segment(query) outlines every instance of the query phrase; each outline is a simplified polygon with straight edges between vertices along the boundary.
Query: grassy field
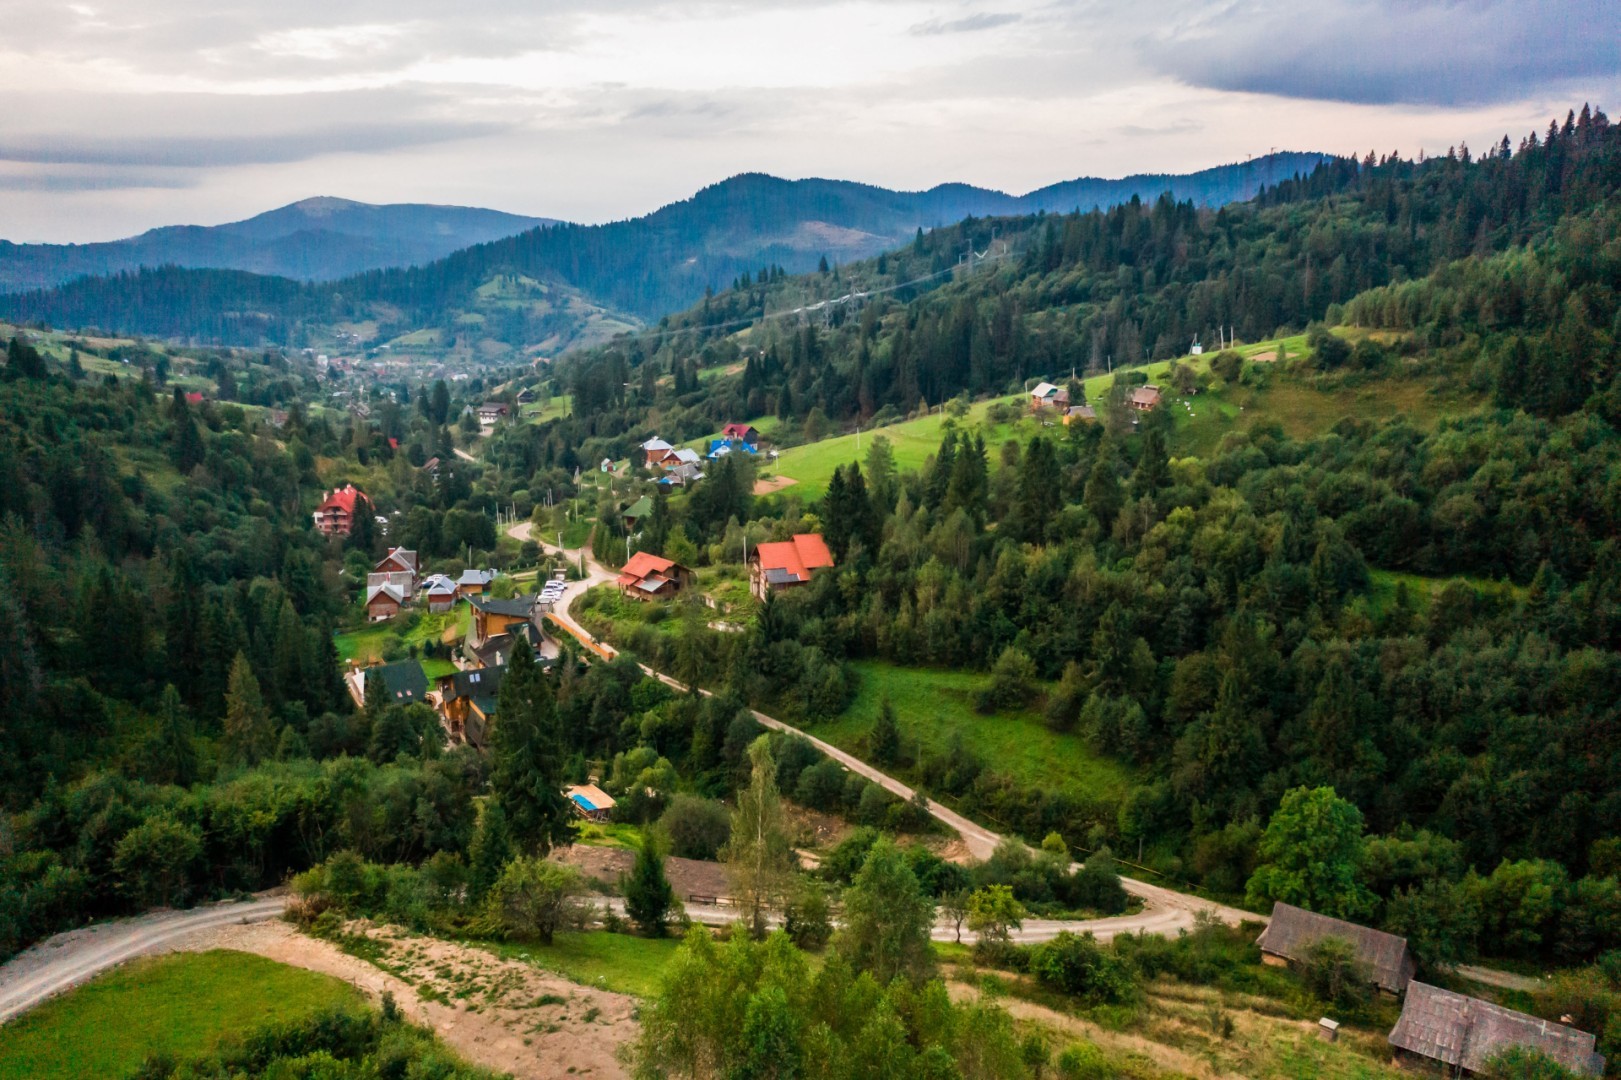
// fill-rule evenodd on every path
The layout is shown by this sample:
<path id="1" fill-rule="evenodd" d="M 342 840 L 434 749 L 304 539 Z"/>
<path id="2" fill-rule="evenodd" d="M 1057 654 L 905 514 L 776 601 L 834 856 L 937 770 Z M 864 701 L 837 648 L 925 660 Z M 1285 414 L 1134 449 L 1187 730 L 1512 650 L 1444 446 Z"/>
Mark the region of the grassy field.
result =
<path id="1" fill-rule="evenodd" d="M 544 403 L 535 403 L 522 406 L 520 410 L 524 420 L 537 424 L 568 415 L 572 408 L 572 395 L 562 394 L 551 398 Z"/>
<path id="2" fill-rule="evenodd" d="M 1488 597 L 1497 597 L 1509 602 L 1515 602 L 1524 597 L 1525 588 L 1511 583 L 1463 576 L 1440 578 L 1378 569 L 1370 571 L 1369 604 L 1375 614 L 1383 614 L 1394 606 L 1398 585 L 1405 584 L 1415 610 L 1421 613 L 1427 610 L 1434 596 L 1452 581 L 1458 581 Z"/>
<path id="3" fill-rule="evenodd" d="M 853 461 L 863 461 L 872 444 L 873 436 L 881 435 L 890 442 L 897 468 L 902 471 L 914 471 L 922 467 L 926 458 L 938 450 L 947 416 L 937 411 L 927 416 L 856 434 L 838 436 L 782 451 L 778 460 L 761 462 L 761 475 L 780 475 L 794 478 L 799 483 L 786 490 L 810 500 L 823 495 L 834 469 Z M 993 424 L 986 423 L 986 413 L 994 401 L 984 401 L 973 406 L 966 417 L 955 420 L 959 432 L 983 433 L 989 452 L 1012 438 L 1028 438 L 1040 430 L 1036 420 L 1024 418 L 1015 423 Z M 1021 398 L 1002 398 L 995 400 L 1018 403 Z"/>
<path id="4" fill-rule="evenodd" d="M 946 748 L 954 732 L 961 732 L 965 746 L 978 755 L 990 769 L 1010 775 L 1035 790 L 1071 792 L 1083 798 L 1118 797 L 1133 783 L 1129 768 L 1096 755 L 1078 735 L 1053 733 L 1035 713 L 983 715 L 974 710 L 970 697 L 988 678 L 976 673 L 905 667 L 871 661 L 851 664 L 859 680 L 855 702 L 838 718 L 812 727 L 813 734 L 857 755 L 865 750 L 865 739 L 886 694 L 895 710 L 904 746 L 913 751 L 937 752 Z"/>
<path id="5" fill-rule="evenodd" d="M 461 602 L 452 611 L 438 614 L 422 613 L 413 625 L 407 626 L 409 615 L 335 635 L 334 642 L 340 661 L 381 659 L 396 640 L 407 649 L 414 645 L 444 641 L 448 632 L 452 640 L 458 640 L 467 634 L 471 617 L 471 607 Z M 423 659 L 423 668 L 430 680 L 455 670 L 449 660 Z"/>
<path id="6" fill-rule="evenodd" d="M 0 1039 L 0 1080 L 69 1080 L 127 1075 L 151 1054 L 162 1052 L 182 1056 L 208 1051 L 221 1037 L 267 1022 L 293 1019 L 333 1005 L 362 1005 L 362 995 L 338 979 L 234 951 L 216 950 L 199 954 L 178 954 L 136 961 L 44 1005 L 6 1026 Z"/>
<path id="7" fill-rule="evenodd" d="M 503 957 L 521 960 L 560 974 L 574 982 L 638 996 L 649 996 L 657 990 L 659 978 L 680 943 L 674 938 L 656 940 L 600 931 L 557 933 L 552 946 L 482 943 L 483 947 Z"/>

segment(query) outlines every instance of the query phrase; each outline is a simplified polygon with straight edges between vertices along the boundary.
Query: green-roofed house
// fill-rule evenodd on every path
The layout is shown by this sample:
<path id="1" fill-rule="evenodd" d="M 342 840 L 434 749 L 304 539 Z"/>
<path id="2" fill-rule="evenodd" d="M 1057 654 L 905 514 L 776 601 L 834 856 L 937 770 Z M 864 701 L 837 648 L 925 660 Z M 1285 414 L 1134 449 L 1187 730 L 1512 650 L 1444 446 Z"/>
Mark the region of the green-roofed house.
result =
<path id="1" fill-rule="evenodd" d="M 642 521 L 651 515 L 653 508 L 653 501 L 651 497 L 644 495 L 625 510 L 621 516 L 628 530 L 633 529 Z"/>
<path id="2" fill-rule="evenodd" d="M 415 658 L 363 669 L 366 689 L 375 681 L 381 683 L 388 703 L 403 705 L 426 703 L 429 684 L 420 663 Z"/>

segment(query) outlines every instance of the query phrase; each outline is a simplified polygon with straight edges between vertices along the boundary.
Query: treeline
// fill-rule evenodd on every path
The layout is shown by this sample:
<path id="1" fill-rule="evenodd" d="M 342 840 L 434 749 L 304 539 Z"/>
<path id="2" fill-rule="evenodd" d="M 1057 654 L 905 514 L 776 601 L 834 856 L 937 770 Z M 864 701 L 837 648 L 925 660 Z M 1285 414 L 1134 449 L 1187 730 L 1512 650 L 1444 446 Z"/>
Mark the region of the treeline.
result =
<path id="1" fill-rule="evenodd" d="M 1209 342 L 1221 331 L 1251 341 L 1305 326 L 1369 289 L 1424 276 L 1450 262 L 1544 239 L 1559 221 L 1611 198 L 1621 182 L 1621 137 L 1603 113 L 1586 109 L 1513 148 L 1506 140 L 1477 159 L 1465 148 L 1421 163 L 1392 156 L 1330 160 L 1306 177 L 1284 180 L 1251 202 L 1208 212 L 1167 198 L 1067 216 L 967 221 L 917 237 L 914 244 L 860 264 L 795 279 L 754 278 L 665 324 L 694 331 L 626 339 L 574 362 L 575 439 L 619 431 L 590 427 L 596 412 L 622 413 L 629 383 L 635 405 L 665 437 L 694 438 L 731 419 L 772 414 L 799 421 L 816 411 L 837 421 L 908 414 L 923 402 L 1003 392 L 1025 380 L 1180 356 L 1196 338 Z M 852 294 L 859 299 L 758 325 L 745 355 L 732 340 L 733 321 Z M 883 290 L 951 270 L 968 248 L 988 255 L 973 268 L 887 294 Z M 720 364 L 745 364 L 742 373 L 698 382 L 690 373 Z"/>

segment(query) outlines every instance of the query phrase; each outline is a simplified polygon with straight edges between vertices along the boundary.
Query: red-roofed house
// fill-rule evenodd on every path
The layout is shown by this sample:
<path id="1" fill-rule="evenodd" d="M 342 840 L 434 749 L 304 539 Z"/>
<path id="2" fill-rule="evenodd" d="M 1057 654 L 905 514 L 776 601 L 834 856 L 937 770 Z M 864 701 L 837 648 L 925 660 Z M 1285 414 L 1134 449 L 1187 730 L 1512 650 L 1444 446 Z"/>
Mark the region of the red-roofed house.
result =
<path id="1" fill-rule="evenodd" d="M 371 513 L 371 504 L 369 498 L 351 483 L 342 488 L 334 489 L 314 511 L 314 524 L 317 530 L 326 535 L 349 536 L 357 513 Z"/>
<path id="2" fill-rule="evenodd" d="M 617 579 L 622 595 L 640 600 L 670 597 L 693 584 L 695 577 L 693 570 L 648 552 L 637 552 L 625 565 Z"/>
<path id="3" fill-rule="evenodd" d="M 790 541 L 763 543 L 749 555 L 751 590 L 756 597 L 763 600 L 768 593 L 808 583 L 815 571 L 833 567 L 834 560 L 821 534 L 796 534 Z"/>
<path id="4" fill-rule="evenodd" d="M 725 424 L 721 432 L 721 437 L 726 440 L 739 440 L 751 446 L 757 444 L 759 437 L 759 432 L 750 425 L 745 423 L 734 423 Z"/>
<path id="5" fill-rule="evenodd" d="M 202 392 L 192 391 L 185 394 L 186 401 L 190 404 L 202 404 L 205 400 L 205 396 Z"/>

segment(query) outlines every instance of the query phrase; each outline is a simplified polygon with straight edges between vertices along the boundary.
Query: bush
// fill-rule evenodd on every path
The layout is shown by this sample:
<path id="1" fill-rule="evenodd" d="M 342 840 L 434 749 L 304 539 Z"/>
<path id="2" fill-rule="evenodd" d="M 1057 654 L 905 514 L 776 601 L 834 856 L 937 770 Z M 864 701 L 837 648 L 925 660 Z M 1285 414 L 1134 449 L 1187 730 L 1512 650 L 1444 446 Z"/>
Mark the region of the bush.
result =
<path id="1" fill-rule="evenodd" d="M 1057 1058 L 1056 1069 L 1059 1080 L 1113 1080 L 1121 1074 L 1098 1047 L 1091 1043 L 1079 1043 L 1068 1048 Z"/>
<path id="2" fill-rule="evenodd" d="M 730 819 L 725 807 L 717 801 L 687 794 L 678 794 L 659 820 L 659 828 L 668 841 L 670 854 L 677 857 L 713 861 L 730 836 Z"/>
<path id="3" fill-rule="evenodd" d="M 1051 941 L 1035 947 L 1031 952 L 1030 965 L 1032 972 L 1045 986 L 1082 999 L 1088 1004 L 1120 1004 L 1133 999 L 1137 991 L 1135 976 L 1130 964 L 1100 945 L 1090 932 L 1078 935 L 1065 931 Z"/>
<path id="4" fill-rule="evenodd" d="M 993 666 L 989 685 L 975 695 L 976 708 L 987 713 L 1021 709 L 1029 705 L 1036 693 L 1037 672 L 1034 663 L 1026 653 L 1010 646 L 1002 652 Z"/>
<path id="5" fill-rule="evenodd" d="M 786 907 L 784 928 L 792 942 L 802 950 L 818 952 L 825 947 L 832 934 L 831 909 L 822 886 L 807 880 Z"/>
<path id="6" fill-rule="evenodd" d="M 1315 942 L 1308 948 L 1301 969 L 1306 984 L 1317 997 L 1342 1008 L 1353 1009 L 1365 1003 L 1368 997 L 1370 974 L 1365 965 L 1357 960 L 1355 947 L 1350 942 L 1340 938 L 1328 937 Z"/>
<path id="7" fill-rule="evenodd" d="M 504 933 L 517 938 L 531 938 L 549 946 L 557 929 L 583 925 L 589 916 L 589 909 L 578 899 L 586 892 L 583 878 L 574 868 L 540 859 L 520 857 L 509 863 L 486 899 L 490 915 Z"/>

